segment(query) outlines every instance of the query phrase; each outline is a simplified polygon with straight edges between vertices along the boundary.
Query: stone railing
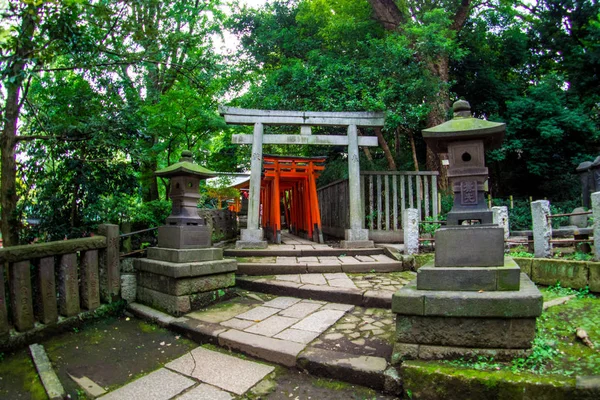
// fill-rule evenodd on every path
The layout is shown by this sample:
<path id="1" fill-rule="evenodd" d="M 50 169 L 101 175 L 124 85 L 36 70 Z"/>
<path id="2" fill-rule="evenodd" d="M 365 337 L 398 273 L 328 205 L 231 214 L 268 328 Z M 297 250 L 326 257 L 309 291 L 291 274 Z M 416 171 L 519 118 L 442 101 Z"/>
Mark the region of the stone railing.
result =
<path id="1" fill-rule="evenodd" d="M 420 172 L 406 171 L 364 171 L 360 173 L 361 179 L 361 188 L 360 193 L 349 193 L 347 180 L 337 181 L 318 189 L 319 205 L 323 232 L 330 235 L 344 237 L 344 230 L 350 227 L 349 207 L 349 196 L 360 196 L 362 204 L 364 227 L 368 229 L 371 240 L 392 242 L 397 241 L 402 241 L 403 213 L 405 209 L 413 208 L 417 210 L 422 220 L 430 216 L 437 220 L 438 212 L 437 172 L 425 171 Z"/>
<path id="2" fill-rule="evenodd" d="M 53 327 L 71 317 L 77 318 L 80 314 L 94 310 L 103 303 L 110 303 L 120 298 L 119 241 L 119 232 L 118 225 L 105 225 L 99 226 L 99 235 L 93 237 L 11 247 L 0 249 L 0 347 L 10 347 L 10 342 L 20 335 L 32 331 L 40 332 L 49 327 Z M 5 294 L 5 279 L 8 279 L 8 292 Z"/>

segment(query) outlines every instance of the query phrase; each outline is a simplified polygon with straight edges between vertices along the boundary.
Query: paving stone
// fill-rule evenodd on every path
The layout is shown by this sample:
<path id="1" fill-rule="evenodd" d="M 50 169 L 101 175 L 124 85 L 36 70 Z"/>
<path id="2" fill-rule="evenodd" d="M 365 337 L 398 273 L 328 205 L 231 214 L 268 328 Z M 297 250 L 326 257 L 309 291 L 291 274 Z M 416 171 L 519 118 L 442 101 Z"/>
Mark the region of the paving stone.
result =
<path id="1" fill-rule="evenodd" d="M 377 336 L 381 335 L 385 333 L 385 331 L 381 329 L 374 329 L 371 331 L 373 335 L 377 335 Z"/>
<path id="2" fill-rule="evenodd" d="M 346 256 L 341 256 L 337 258 L 344 264 L 351 265 L 356 264 L 360 264 L 360 261 L 355 258 L 356 257 Z"/>
<path id="3" fill-rule="evenodd" d="M 303 318 L 321 308 L 323 306 L 320 304 L 312 303 L 300 302 L 280 312 L 279 315 L 288 317 L 297 318 Z"/>
<path id="4" fill-rule="evenodd" d="M 358 338 L 360 337 L 360 333 L 356 332 L 353 332 L 348 335 L 349 338 L 354 339 Z"/>
<path id="5" fill-rule="evenodd" d="M 166 367 L 217 387 L 234 393 L 239 395 L 243 394 L 275 369 L 274 367 L 245 360 L 199 347 L 167 364 Z"/>
<path id="6" fill-rule="evenodd" d="M 337 340 L 341 339 L 344 335 L 340 333 L 332 333 L 324 336 L 324 339 L 329 340 Z"/>
<path id="7" fill-rule="evenodd" d="M 355 339 L 357 340 L 353 340 L 352 343 L 359 346 L 363 346 L 365 343 L 365 339 Z"/>
<path id="8" fill-rule="evenodd" d="M 359 322 L 360 320 L 361 319 L 353 315 L 348 315 L 342 319 L 346 322 Z"/>
<path id="9" fill-rule="evenodd" d="M 274 299 L 263 304 L 264 306 L 269 307 L 281 309 L 285 309 L 301 301 L 301 299 L 290 297 L 285 297 L 281 296 L 283 297 L 278 297 Z"/>
<path id="10" fill-rule="evenodd" d="M 363 317 L 362 319 L 364 322 L 371 323 L 375 322 L 375 319 L 374 319 L 370 317 Z"/>
<path id="11" fill-rule="evenodd" d="M 322 310 L 330 310 L 349 311 L 351 310 L 355 307 L 353 305 L 337 303 L 328 303 L 322 307 Z"/>
<path id="12" fill-rule="evenodd" d="M 303 302 L 301 303 L 309 303 L 320 304 L 322 305 L 327 303 L 324 301 L 316 300 L 306 299 L 301 301 Z"/>
<path id="13" fill-rule="evenodd" d="M 243 330 L 255 324 L 255 322 L 236 318 L 233 318 L 223 322 L 221 322 L 222 327 L 223 326 L 230 327 L 236 329 Z"/>
<path id="14" fill-rule="evenodd" d="M 244 330 L 246 332 L 253 333 L 269 337 L 273 336 L 292 325 L 298 322 L 300 320 L 297 318 L 292 318 L 274 315 L 266 319 L 261 322 L 254 325 Z"/>
<path id="15" fill-rule="evenodd" d="M 281 281 L 300 282 L 300 275 L 298 274 L 292 274 L 288 275 L 277 275 L 276 274 L 275 279 Z"/>
<path id="16" fill-rule="evenodd" d="M 317 257 L 313 256 L 307 256 L 303 257 L 298 257 L 297 259 L 299 263 L 318 263 L 319 261 Z"/>
<path id="17" fill-rule="evenodd" d="M 163 368 L 160 369 L 134 381 L 101 397 L 102 400 L 121 400 L 125 399 L 132 400 L 165 400 L 169 399 L 197 383 L 181 375 Z"/>
<path id="18" fill-rule="evenodd" d="M 359 255 L 354 257 L 361 262 L 372 262 L 376 261 L 375 259 L 370 256 L 367 256 Z"/>
<path id="19" fill-rule="evenodd" d="M 230 394 L 224 391 L 207 384 L 202 384 L 195 388 L 174 399 L 177 400 L 232 400 L 233 398 Z"/>
<path id="20" fill-rule="evenodd" d="M 324 276 L 327 280 L 338 279 L 350 279 L 346 273 L 341 272 L 339 273 L 325 273 L 323 274 Z"/>
<path id="21" fill-rule="evenodd" d="M 357 288 L 353 281 L 347 278 L 343 279 L 334 279 L 328 280 L 328 284 L 333 287 Z"/>
<path id="22" fill-rule="evenodd" d="M 310 315 L 302 320 L 296 324 L 291 327 L 297 329 L 305 330 L 315 332 L 323 332 L 332 325 L 340 318 L 344 315 L 345 311 L 326 309 L 328 310 L 320 310 Z"/>
<path id="23" fill-rule="evenodd" d="M 274 362 L 288 367 L 292 367 L 296 365 L 296 356 L 305 348 L 304 344 L 292 342 L 288 340 L 284 340 L 262 336 L 232 329 L 219 335 L 218 342 L 220 346 L 235 349 L 255 357 L 268 361 Z"/>
<path id="24" fill-rule="evenodd" d="M 236 318 L 254 321 L 257 322 L 261 321 L 279 312 L 281 310 L 277 308 L 259 306 L 253 309 L 241 314 L 237 315 Z"/>
<path id="25" fill-rule="evenodd" d="M 296 257 L 282 256 L 278 256 L 276 259 L 276 263 L 279 264 L 292 264 L 297 262 L 297 261 Z"/>
<path id="26" fill-rule="evenodd" d="M 306 275 L 301 275 L 301 282 L 305 284 L 323 285 L 327 285 L 327 281 L 322 274 L 304 274 Z"/>
<path id="27" fill-rule="evenodd" d="M 366 324 L 368 325 L 363 325 L 359 327 L 359 331 L 371 331 L 379 328 L 370 324 Z"/>
<path id="28" fill-rule="evenodd" d="M 311 342 L 319 336 L 321 332 L 313 332 L 302 330 L 295 329 L 289 328 L 274 336 L 275 338 L 285 340 L 303 344 L 307 344 Z"/>
<path id="29" fill-rule="evenodd" d="M 337 324 L 335 327 L 340 330 L 353 329 L 357 328 L 356 327 L 356 324 L 352 323 L 343 323 L 341 324 Z"/>

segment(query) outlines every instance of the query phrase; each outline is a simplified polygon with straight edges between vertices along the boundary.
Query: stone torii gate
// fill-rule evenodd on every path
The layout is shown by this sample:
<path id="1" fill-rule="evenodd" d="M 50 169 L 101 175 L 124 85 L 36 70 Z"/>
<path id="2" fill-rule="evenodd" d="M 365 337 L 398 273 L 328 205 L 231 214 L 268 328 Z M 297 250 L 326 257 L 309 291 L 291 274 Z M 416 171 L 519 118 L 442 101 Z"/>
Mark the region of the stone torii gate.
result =
<path id="1" fill-rule="evenodd" d="M 350 193 L 355 195 L 350 197 L 350 229 L 345 230 L 345 240 L 341 242 L 341 246 L 347 248 L 374 247 L 373 242 L 368 240 L 368 230 L 363 228 L 363 207 L 361 203 L 360 188 L 359 146 L 378 146 L 378 138 L 373 136 L 358 136 L 357 127 L 383 127 L 385 118 L 383 112 L 312 112 L 261 110 L 226 107 L 219 107 L 220 113 L 228 124 L 243 125 L 254 125 L 253 135 L 237 134 L 232 136 L 232 144 L 252 144 L 250 187 L 248 205 L 248 216 L 247 229 L 241 229 L 241 239 L 236 244 L 236 248 L 267 248 L 267 243 L 263 238 L 263 230 L 259 226 L 261 173 L 262 169 L 262 144 L 294 145 L 331 145 L 348 147 L 348 168 Z M 347 128 L 347 135 L 312 135 L 312 126 L 341 126 Z M 285 125 L 300 126 L 300 134 L 264 134 L 264 125 L 280 126 Z"/>

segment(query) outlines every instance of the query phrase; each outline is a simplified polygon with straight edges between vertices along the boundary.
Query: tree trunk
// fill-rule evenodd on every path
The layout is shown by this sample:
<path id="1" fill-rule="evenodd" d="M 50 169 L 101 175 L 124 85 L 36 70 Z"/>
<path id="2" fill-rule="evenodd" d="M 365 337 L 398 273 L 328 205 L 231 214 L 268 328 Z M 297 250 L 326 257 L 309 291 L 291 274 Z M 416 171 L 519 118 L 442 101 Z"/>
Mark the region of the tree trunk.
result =
<path id="1" fill-rule="evenodd" d="M 18 197 L 16 189 L 16 146 L 18 142 L 17 129 L 21 106 L 20 95 L 21 87 L 24 80 L 24 72 L 27 61 L 33 48 L 33 37 L 37 15 L 37 9 L 33 6 L 24 7 L 21 25 L 14 55 L 11 61 L 12 64 L 10 68 L 12 81 L 8 78 L 6 86 L 6 100 L 3 117 L 4 121 L 0 143 L 1 171 L 0 180 L 0 202 L 2 207 L 0 228 L 2 233 L 3 246 L 7 247 L 17 245 L 19 241 L 20 218 L 17 214 L 17 207 Z"/>
<path id="2" fill-rule="evenodd" d="M 381 128 L 375 128 L 375 131 L 378 138 L 379 144 L 384 152 L 384 154 L 388 163 L 388 169 L 392 171 L 396 171 L 397 169 L 396 164 L 394 158 L 384 137 Z"/>

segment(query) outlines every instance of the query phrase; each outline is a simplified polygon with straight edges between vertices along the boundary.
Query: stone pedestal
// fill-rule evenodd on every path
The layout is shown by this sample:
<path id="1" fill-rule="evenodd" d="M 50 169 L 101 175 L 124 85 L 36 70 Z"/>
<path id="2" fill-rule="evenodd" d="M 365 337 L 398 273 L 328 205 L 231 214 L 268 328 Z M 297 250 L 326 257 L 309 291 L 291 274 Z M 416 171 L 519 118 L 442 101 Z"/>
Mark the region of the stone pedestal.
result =
<path id="1" fill-rule="evenodd" d="M 177 249 L 162 247 L 148 248 L 148 258 L 135 260 L 135 266 L 137 273 L 137 301 L 175 316 L 179 316 L 194 310 L 202 308 L 225 294 L 226 289 L 235 285 L 235 273 L 238 263 L 234 260 L 224 260 L 221 248 Z"/>
<path id="2" fill-rule="evenodd" d="M 263 249 L 267 248 L 267 241 L 264 240 L 264 233 L 262 228 L 255 229 L 251 229 L 241 229 L 240 235 L 240 239 L 236 243 L 236 249 Z"/>
<path id="3" fill-rule="evenodd" d="M 340 241 L 340 248 L 374 248 L 374 241 L 369 240 L 369 232 L 367 229 L 357 228 L 352 229 L 345 229 L 345 240 Z"/>

